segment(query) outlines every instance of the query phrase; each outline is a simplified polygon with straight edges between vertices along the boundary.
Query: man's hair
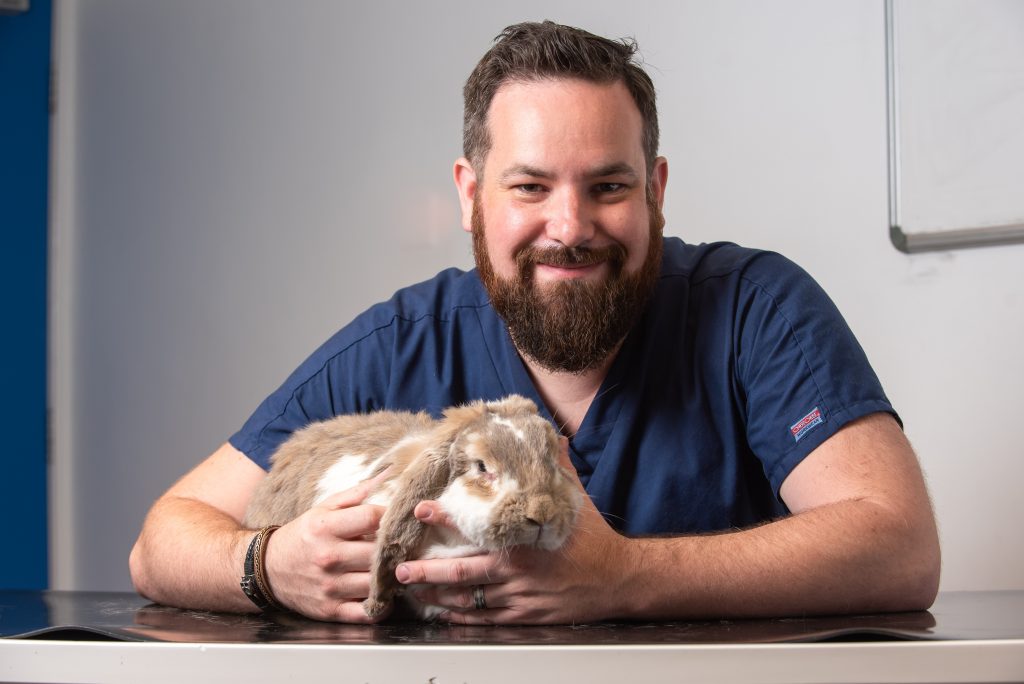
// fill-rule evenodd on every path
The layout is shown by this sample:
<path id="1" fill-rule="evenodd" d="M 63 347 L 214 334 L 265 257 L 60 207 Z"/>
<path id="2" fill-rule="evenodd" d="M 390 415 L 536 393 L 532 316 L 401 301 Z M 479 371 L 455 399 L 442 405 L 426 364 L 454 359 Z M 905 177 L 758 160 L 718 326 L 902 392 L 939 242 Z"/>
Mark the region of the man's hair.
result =
<path id="1" fill-rule="evenodd" d="M 638 48 L 634 40 L 626 38 L 617 41 L 597 36 L 581 29 L 546 21 L 521 23 L 507 27 L 495 39 L 495 44 L 482 58 L 469 77 L 464 88 L 463 154 L 482 178 L 484 160 L 491 146 L 487 122 L 488 110 L 495 94 L 502 85 L 511 82 L 527 82 L 552 78 L 574 78 L 602 84 L 621 82 L 626 86 L 639 110 L 643 121 L 642 140 L 649 182 L 657 154 L 659 133 L 654 84 L 634 57 Z"/>

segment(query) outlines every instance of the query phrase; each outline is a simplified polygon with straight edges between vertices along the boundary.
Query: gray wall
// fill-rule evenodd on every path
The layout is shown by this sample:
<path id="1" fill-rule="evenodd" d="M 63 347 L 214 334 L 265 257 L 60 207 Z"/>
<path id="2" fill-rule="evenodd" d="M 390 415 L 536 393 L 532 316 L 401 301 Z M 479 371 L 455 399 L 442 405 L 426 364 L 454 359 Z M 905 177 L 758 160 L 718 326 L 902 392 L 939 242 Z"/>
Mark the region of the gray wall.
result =
<path id="1" fill-rule="evenodd" d="M 59 78 L 54 157 L 52 352 L 54 431 L 53 587 L 127 589 L 126 557 L 148 506 L 172 481 L 214 450 L 313 347 L 366 306 L 448 265 L 470 266 L 469 238 L 460 230 L 450 168 L 460 151 L 461 85 L 498 30 L 519 20 L 550 18 L 611 36 L 635 35 L 660 93 L 664 154 L 670 159 L 666 232 L 695 242 L 725 239 L 784 252 L 806 267 L 831 293 L 866 347 L 919 452 L 937 508 L 945 554 L 944 589 L 1024 588 L 1024 553 L 1015 523 L 1024 518 L 1019 418 L 1024 339 L 1023 247 L 908 256 L 896 252 L 887 239 L 884 35 L 882 3 L 861 0 L 749 2 L 651 2 L 626 10 L 620 2 L 523 2 L 504 8 L 478 2 L 396 3 L 93 0 L 58 5 L 57 60 Z"/>

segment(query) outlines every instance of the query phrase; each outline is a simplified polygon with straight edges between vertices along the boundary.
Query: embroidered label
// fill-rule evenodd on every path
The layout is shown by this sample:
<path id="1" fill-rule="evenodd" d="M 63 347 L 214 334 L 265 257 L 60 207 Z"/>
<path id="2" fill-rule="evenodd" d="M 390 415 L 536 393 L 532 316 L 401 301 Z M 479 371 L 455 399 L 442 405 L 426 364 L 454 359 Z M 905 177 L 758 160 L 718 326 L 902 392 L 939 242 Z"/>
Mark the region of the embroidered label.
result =
<path id="1" fill-rule="evenodd" d="M 805 416 L 799 421 L 790 427 L 790 431 L 795 441 L 798 441 L 816 426 L 823 423 L 822 415 L 819 408 L 815 407 L 812 411 Z"/>

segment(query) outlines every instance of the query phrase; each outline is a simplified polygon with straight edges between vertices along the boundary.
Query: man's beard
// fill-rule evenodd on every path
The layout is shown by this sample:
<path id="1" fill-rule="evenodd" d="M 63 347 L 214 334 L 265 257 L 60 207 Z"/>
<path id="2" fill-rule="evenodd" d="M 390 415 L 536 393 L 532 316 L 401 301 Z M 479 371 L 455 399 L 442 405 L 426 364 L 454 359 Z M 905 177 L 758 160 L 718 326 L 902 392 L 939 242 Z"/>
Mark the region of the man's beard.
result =
<path id="1" fill-rule="evenodd" d="M 598 367 L 613 353 L 642 314 L 657 282 L 661 267 L 663 215 L 649 191 L 647 200 L 649 215 L 649 247 L 643 264 L 636 273 L 623 272 L 628 255 L 619 243 L 601 248 L 525 247 L 516 253 L 517 276 L 507 279 L 495 275 L 488 253 L 484 231 L 484 218 L 480 202 L 474 202 L 472 221 L 473 249 L 479 275 L 495 309 L 506 322 L 514 344 L 520 352 L 548 371 L 580 374 Z M 534 282 L 534 270 L 537 263 L 562 266 L 595 264 L 606 261 L 609 272 L 604 281 L 567 280 L 548 284 L 542 288 Z"/>

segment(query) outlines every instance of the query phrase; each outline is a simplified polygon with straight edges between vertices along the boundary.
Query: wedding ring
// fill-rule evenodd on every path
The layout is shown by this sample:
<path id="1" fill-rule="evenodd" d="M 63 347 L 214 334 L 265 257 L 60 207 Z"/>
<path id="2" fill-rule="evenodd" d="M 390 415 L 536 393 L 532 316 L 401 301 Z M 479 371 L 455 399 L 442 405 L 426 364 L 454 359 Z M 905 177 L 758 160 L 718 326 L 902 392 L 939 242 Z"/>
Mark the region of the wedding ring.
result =
<path id="1" fill-rule="evenodd" d="M 480 584 L 473 587 L 472 595 L 474 602 L 475 608 L 479 610 L 485 610 L 487 606 L 484 594 L 484 589 Z"/>

